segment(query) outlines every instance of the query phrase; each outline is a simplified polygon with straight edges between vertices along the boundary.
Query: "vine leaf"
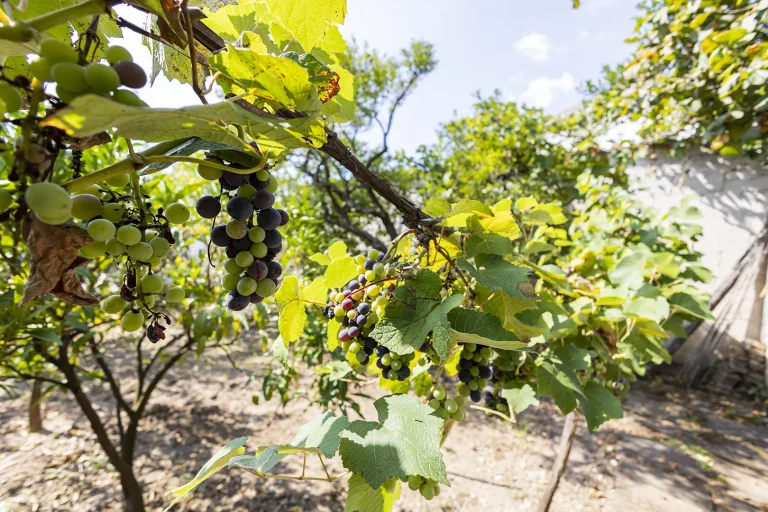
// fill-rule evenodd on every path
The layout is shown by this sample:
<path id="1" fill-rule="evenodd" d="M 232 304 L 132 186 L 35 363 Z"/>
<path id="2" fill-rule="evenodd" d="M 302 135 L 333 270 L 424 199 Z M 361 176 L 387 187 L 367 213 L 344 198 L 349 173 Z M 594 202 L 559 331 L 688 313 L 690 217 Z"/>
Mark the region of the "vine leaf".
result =
<path id="1" fill-rule="evenodd" d="M 181 487 L 174 489 L 171 492 L 175 497 L 171 504 L 163 511 L 166 512 L 176 504 L 180 499 L 193 490 L 201 483 L 227 465 L 232 458 L 244 452 L 244 447 L 249 438 L 246 437 L 240 437 L 229 442 L 223 447 L 202 467 L 193 480 Z"/>
<path id="2" fill-rule="evenodd" d="M 537 369 L 538 393 L 552 396 L 564 415 L 576 408 L 577 404 L 576 398 L 586 398 L 578 378 L 575 374 L 576 371 L 588 369 L 591 357 L 588 351 L 577 348 L 572 345 L 567 345 L 567 347 L 553 351 L 553 356 L 550 361 L 542 363 Z"/>
<path id="3" fill-rule="evenodd" d="M 349 256 L 347 256 L 331 261 L 326 270 L 325 277 L 327 283 L 329 287 L 336 288 L 343 286 L 358 275 L 357 266 L 353 257 Z"/>
<path id="4" fill-rule="evenodd" d="M 482 285 L 494 291 L 503 290 L 508 296 L 529 301 L 535 300 L 536 296 L 533 285 L 530 280 L 531 272 L 529 268 L 516 266 L 504 260 L 499 255 L 485 254 L 480 254 L 475 257 L 476 268 L 464 259 L 457 260 L 457 266 L 462 270 L 467 272 Z"/>
<path id="5" fill-rule="evenodd" d="M 297 277 L 289 276 L 284 279 L 282 284 L 275 296 L 275 300 L 279 313 L 278 326 L 280 334 L 286 344 L 297 341 L 302 335 L 306 321 L 305 301 L 319 302 L 324 300 L 327 289 L 325 279 L 321 277 L 314 280 L 309 286 L 301 288 Z"/>
<path id="6" fill-rule="evenodd" d="M 510 388 L 501 390 L 501 396 L 506 400 L 511 411 L 515 414 L 519 414 L 531 406 L 539 406 L 539 402 L 538 395 L 531 385 L 527 383 L 513 383 Z"/>
<path id="7" fill-rule="evenodd" d="M 391 478 L 402 478 L 412 475 L 418 475 L 449 486 L 440 448 L 440 437 L 443 421 L 427 406 L 414 397 L 406 395 L 389 395 L 373 402 L 378 414 L 378 421 L 373 422 L 360 420 L 353 421 L 341 435 L 340 453 L 344 467 L 355 473 L 359 474 L 372 489 L 379 489 L 385 481 Z"/>
<path id="8" fill-rule="evenodd" d="M 623 417 L 623 412 L 620 400 L 611 393 L 608 389 L 594 381 L 589 382 L 584 390 L 584 396 L 580 401 L 588 426 L 590 433 L 594 432 L 602 424 L 611 419 L 618 419 Z"/>
<path id="9" fill-rule="evenodd" d="M 502 290 L 500 290 L 487 302 L 482 306 L 482 310 L 495 316 L 501 321 L 504 328 L 513 332 L 523 341 L 529 340 L 546 332 L 541 326 L 532 325 L 517 315 L 525 310 L 536 310 L 536 303 L 526 300 L 511 297 Z"/>
<path id="10" fill-rule="evenodd" d="M 505 329 L 498 317 L 482 312 L 458 308 L 450 311 L 447 316 L 453 330 L 452 339 L 456 342 L 473 343 L 502 350 L 521 350 L 527 348 L 527 344 L 520 341 L 515 334 Z"/>
<path id="11" fill-rule="evenodd" d="M 442 300 L 441 296 L 442 282 L 437 274 L 427 269 L 421 269 L 415 277 L 396 289 L 394 293 L 394 300 L 386 307 L 384 315 L 370 335 L 384 346 L 399 354 L 411 353 L 423 344 L 428 334 L 432 332 L 432 345 L 439 358 L 444 359 L 447 355 L 447 349 L 451 334 L 451 327 L 447 317 L 448 312 L 460 305 L 463 299 L 462 295 L 454 295 Z"/>
<path id="12" fill-rule="evenodd" d="M 696 299 L 690 295 L 682 292 L 679 292 L 672 295 L 669 302 L 673 309 L 680 312 L 702 320 L 714 320 L 714 317 L 705 302 Z"/>
<path id="13" fill-rule="evenodd" d="M 56 226 L 43 223 L 33 215 L 24 225 L 24 234 L 31 256 L 31 264 L 30 275 L 24 289 L 24 294 L 21 306 L 50 293 L 71 304 L 90 306 L 96 305 L 99 301 L 83 289 L 75 269 L 88 261 L 78 256 L 79 249 L 94 242 L 86 231 L 70 223 Z"/>
<path id="14" fill-rule="evenodd" d="M 288 362 L 289 353 L 285 343 L 282 338 L 282 336 L 278 336 L 272 344 L 271 349 L 272 356 L 286 369 L 290 369 L 290 366 Z"/>
<path id="15" fill-rule="evenodd" d="M 317 43 L 322 40 L 326 33 L 333 25 L 343 23 L 346 15 L 346 0 L 266 0 L 267 5 L 272 13 L 279 21 L 284 29 L 288 31 L 306 52 L 310 52 Z"/>
<path id="16" fill-rule="evenodd" d="M 345 505 L 345 512 L 392 512 L 394 504 L 400 497 L 401 488 L 401 484 L 399 480 L 389 480 L 378 489 L 372 489 L 360 475 L 354 474 L 349 481 L 349 488 Z"/>
<path id="17" fill-rule="evenodd" d="M 467 240 L 465 246 L 466 255 L 470 258 L 482 253 L 493 254 L 504 256 L 511 254 L 513 250 L 513 244 L 509 237 L 490 233 L 471 234 Z"/>

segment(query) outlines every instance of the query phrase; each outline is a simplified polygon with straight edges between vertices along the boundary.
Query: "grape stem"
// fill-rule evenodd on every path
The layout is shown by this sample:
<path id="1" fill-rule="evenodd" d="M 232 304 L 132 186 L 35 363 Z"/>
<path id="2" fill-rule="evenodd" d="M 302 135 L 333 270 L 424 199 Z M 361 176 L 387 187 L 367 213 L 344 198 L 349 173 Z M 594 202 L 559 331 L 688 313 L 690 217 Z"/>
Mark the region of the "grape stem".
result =
<path id="1" fill-rule="evenodd" d="M 467 407 L 474 409 L 480 410 L 485 412 L 491 414 L 495 415 L 511 423 L 516 423 L 515 419 L 500 412 L 495 410 L 476 405 L 470 405 Z"/>
<path id="2" fill-rule="evenodd" d="M 239 468 L 255 475 L 260 478 L 269 479 L 276 479 L 298 481 L 312 481 L 333 482 L 349 474 L 351 471 L 346 471 L 338 475 L 333 476 L 329 475 L 326 468 L 326 477 L 317 477 L 300 475 L 300 476 L 285 475 L 268 473 L 262 473 L 256 470 L 248 468 L 241 467 Z M 325 465 L 323 465 L 323 466 L 325 470 Z"/>
<path id="3" fill-rule="evenodd" d="M 194 29 L 188 7 L 188 0 L 182 0 L 181 9 L 184 19 L 188 42 L 189 50 L 189 56 L 191 64 L 191 79 L 193 89 L 203 104 L 209 104 L 202 89 L 200 88 L 198 80 L 198 69 L 196 45 L 194 34 Z"/>

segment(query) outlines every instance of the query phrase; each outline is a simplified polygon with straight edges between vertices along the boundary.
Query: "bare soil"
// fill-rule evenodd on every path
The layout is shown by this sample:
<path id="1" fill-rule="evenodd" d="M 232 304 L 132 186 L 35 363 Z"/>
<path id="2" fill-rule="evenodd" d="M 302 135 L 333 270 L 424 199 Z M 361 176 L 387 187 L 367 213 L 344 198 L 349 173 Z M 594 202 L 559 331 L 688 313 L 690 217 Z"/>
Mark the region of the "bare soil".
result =
<path id="1" fill-rule="evenodd" d="M 645 511 L 768 510 L 768 421 L 759 401 L 686 390 L 659 381 L 637 383 L 625 403 L 625 418 L 609 422 L 591 437 L 581 421 L 570 461 L 553 502 L 552 511 Z M 223 356 L 180 364 L 158 390 L 141 429 L 136 467 L 149 510 L 160 510 L 169 503 L 167 491 L 189 480 L 218 448 L 235 437 L 250 436 L 248 448 L 288 441 L 300 425 L 320 412 L 300 399 L 281 409 L 276 399 L 255 405 L 251 397 L 260 391 L 258 378 L 246 387 L 248 372 L 233 369 Z M 77 405 L 62 393 L 50 395 L 44 405 L 44 432 L 29 435 L 26 423 L 27 395 L 0 396 L 0 511 L 110 511 L 122 509 L 117 474 L 107 462 Z M 545 485 L 548 469 L 554 457 L 563 420 L 552 404 L 544 402 L 540 408 L 520 415 L 516 424 L 504 423 L 479 411 L 471 411 L 468 420 L 454 427 L 443 450 L 452 486 L 428 503 L 406 488 L 395 508 L 400 511 L 533 511 L 538 493 Z M 240 470 L 223 471 L 203 484 L 176 510 L 191 511 L 343 511 L 346 481 L 332 483 L 262 480 Z M 114 413 L 110 395 L 95 382 L 91 388 L 98 410 L 105 417 Z M 302 461 L 289 459 L 277 467 L 285 474 L 300 474 Z M 267 364 L 268 358 L 252 357 L 240 367 L 255 371 Z M 311 460 L 306 474 L 322 474 L 322 469 Z M 368 419 L 375 417 L 368 403 L 362 410 Z M 340 462 L 335 459 L 328 470 L 340 472 Z M 301 380 L 306 386 L 311 382 L 309 374 Z"/>

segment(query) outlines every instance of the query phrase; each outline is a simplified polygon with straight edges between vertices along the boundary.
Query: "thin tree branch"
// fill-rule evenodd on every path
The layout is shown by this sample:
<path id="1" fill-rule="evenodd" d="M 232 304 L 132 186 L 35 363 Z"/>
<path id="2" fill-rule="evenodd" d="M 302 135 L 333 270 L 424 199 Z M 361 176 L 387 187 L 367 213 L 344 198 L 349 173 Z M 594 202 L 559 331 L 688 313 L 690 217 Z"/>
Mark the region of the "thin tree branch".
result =
<path id="1" fill-rule="evenodd" d="M 90 337 L 89 342 L 92 354 L 97 364 L 101 369 L 104 375 L 105 380 L 107 381 L 119 407 L 123 408 L 130 417 L 134 412 L 123 396 L 118 382 L 111 371 L 103 355 L 99 350 L 93 337 Z"/>

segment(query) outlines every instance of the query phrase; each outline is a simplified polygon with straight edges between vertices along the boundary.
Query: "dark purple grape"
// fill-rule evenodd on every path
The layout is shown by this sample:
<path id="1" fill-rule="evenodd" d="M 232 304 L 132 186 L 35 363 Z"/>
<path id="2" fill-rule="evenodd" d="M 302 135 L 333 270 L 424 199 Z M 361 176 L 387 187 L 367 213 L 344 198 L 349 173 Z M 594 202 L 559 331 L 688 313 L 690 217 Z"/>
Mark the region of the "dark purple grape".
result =
<path id="1" fill-rule="evenodd" d="M 472 376 L 470 372 L 467 370 L 462 370 L 458 373 L 458 377 L 460 381 L 466 383 L 472 380 Z"/>
<path id="2" fill-rule="evenodd" d="M 112 66 L 117 73 L 120 79 L 120 83 L 124 86 L 134 89 L 139 89 L 144 87 L 147 83 L 147 76 L 143 69 L 136 63 L 129 61 L 119 61 Z"/>
<path id="3" fill-rule="evenodd" d="M 343 327 L 348 327 L 350 323 L 348 318 L 344 317 L 341 322 Z"/>
<path id="4" fill-rule="evenodd" d="M 424 341 L 424 343 L 420 346 L 419 350 L 422 352 L 428 352 L 429 348 L 429 341 Z"/>
<path id="5" fill-rule="evenodd" d="M 265 237 L 263 243 L 269 248 L 275 248 L 281 245 L 282 241 L 282 236 L 278 230 L 269 230 L 265 232 Z"/>
<path id="6" fill-rule="evenodd" d="M 367 318 L 365 315 L 359 314 L 358 315 L 355 320 L 358 326 L 362 327 L 363 326 L 367 323 Z"/>
<path id="7" fill-rule="evenodd" d="M 268 266 L 263 262 L 259 261 L 255 261 L 247 270 L 248 276 L 257 281 L 261 280 L 267 277 L 268 271 Z"/>
<path id="8" fill-rule="evenodd" d="M 263 210 L 259 211 L 257 218 L 257 224 L 261 227 L 266 230 L 271 230 L 275 229 L 279 226 L 280 220 L 280 215 L 276 209 L 272 208 L 268 208 Z"/>
<path id="9" fill-rule="evenodd" d="M 481 392 L 478 390 L 473 390 L 475 391 L 470 391 L 470 398 L 473 402 L 478 403 L 481 399 Z"/>
<path id="10" fill-rule="evenodd" d="M 351 298 L 347 297 L 341 303 L 341 307 L 346 311 L 348 311 L 354 308 L 354 302 Z"/>
<path id="11" fill-rule="evenodd" d="M 500 371 L 497 366 L 492 365 L 491 367 L 490 365 L 490 369 L 493 375 L 496 375 L 500 373 Z"/>
<path id="12" fill-rule="evenodd" d="M 367 259 L 364 264 L 365 271 L 366 270 L 372 270 L 374 265 L 375 265 L 375 261 L 370 259 Z"/>
<path id="13" fill-rule="evenodd" d="M 236 311 L 240 311 L 246 308 L 250 303 L 250 296 L 245 296 L 241 295 L 235 291 L 228 293 L 226 301 L 226 306 L 231 310 Z"/>
<path id="14" fill-rule="evenodd" d="M 347 329 L 341 329 L 339 332 L 338 337 L 340 341 L 348 341 L 351 339 L 350 337 Z"/>
<path id="15" fill-rule="evenodd" d="M 391 368 L 387 367 L 382 370 L 382 375 L 385 379 L 389 379 L 390 377 L 390 373 L 392 372 Z"/>
<path id="16" fill-rule="evenodd" d="M 283 270 L 281 265 L 276 262 L 271 261 L 266 263 L 267 271 L 267 277 L 273 280 L 279 278 L 282 274 Z"/>
<path id="17" fill-rule="evenodd" d="M 264 210 L 272 207 L 275 201 L 274 195 L 266 190 L 258 190 L 254 195 L 252 201 L 253 206 L 258 210 Z"/>
<path id="18" fill-rule="evenodd" d="M 251 304 L 255 304 L 260 303 L 265 299 L 256 293 L 255 292 L 250 295 L 249 299 Z"/>
<path id="19" fill-rule="evenodd" d="M 362 314 L 363 315 L 367 315 L 369 314 L 371 310 L 371 306 L 367 303 L 363 302 L 363 303 L 359 304 L 357 308 L 358 313 Z"/>
<path id="20" fill-rule="evenodd" d="M 483 398 L 486 405 L 492 405 L 494 401 L 494 397 L 495 398 L 493 393 L 489 391 L 487 391 L 483 394 Z"/>
<path id="21" fill-rule="evenodd" d="M 244 185 L 249 182 L 249 175 L 245 174 L 234 173 L 229 171 L 224 171 L 222 178 L 225 181 L 236 188 Z"/>
<path id="22" fill-rule="evenodd" d="M 362 351 L 356 355 L 356 357 L 358 361 L 361 365 L 365 366 L 368 364 L 370 355 Z"/>
<path id="23" fill-rule="evenodd" d="M 279 213 L 281 217 L 280 226 L 283 226 L 289 223 L 289 216 L 287 212 L 283 209 L 279 209 L 278 212 Z"/>
<path id="24" fill-rule="evenodd" d="M 221 212 L 221 205 L 219 199 L 213 196 L 207 195 L 199 198 L 196 204 L 196 210 L 199 215 L 204 218 L 209 219 L 216 217 Z"/>
<path id="25" fill-rule="evenodd" d="M 249 183 L 257 190 L 264 190 L 268 187 L 269 181 L 260 181 L 257 177 L 257 173 L 253 173 L 249 175 Z"/>
<path id="26" fill-rule="evenodd" d="M 410 368 L 407 366 L 401 366 L 401 367 L 397 372 L 398 379 L 399 381 L 403 381 L 407 379 L 410 375 Z"/>
<path id="27" fill-rule="evenodd" d="M 376 347 L 376 354 L 380 357 L 384 355 L 389 352 L 389 349 L 386 347 L 382 345 L 380 345 Z"/>
<path id="28" fill-rule="evenodd" d="M 349 338 L 356 338 L 360 333 L 360 328 L 356 326 L 352 326 L 347 329 L 347 331 L 351 337 Z"/>
<path id="29" fill-rule="evenodd" d="M 230 184 L 230 183 L 224 180 L 221 176 L 218 180 L 220 187 L 224 190 L 234 190 L 239 187 Z"/>
<path id="30" fill-rule="evenodd" d="M 268 253 L 273 255 L 275 256 L 281 252 L 282 250 L 282 244 L 279 245 L 275 247 L 268 247 Z"/>
<path id="31" fill-rule="evenodd" d="M 230 199 L 227 204 L 227 213 L 236 220 L 244 220 L 252 216 L 254 211 L 253 206 L 245 197 L 237 196 Z"/>
<path id="32" fill-rule="evenodd" d="M 232 246 L 240 252 L 249 250 L 252 244 L 248 237 L 246 237 L 232 241 Z"/>
<path id="33" fill-rule="evenodd" d="M 266 262 L 272 261 L 276 258 L 276 254 L 268 251 L 267 255 L 259 259 Z"/>
<path id="34" fill-rule="evenodd" d="M 360 283 L 354 279 L 347 284 L 349 290 L 353 292 L 360 288 Z"/>
<path id="35" fill-rule="evenodd" d="M 364 349 L 363 350 L 366 354 L 366 355 L 370 356 L 374 353 L 374 349 L 367 346 L 366 346 L 362 348 Z"/>
<path id="36" fill-rule="evenodd" d="M 227 246 L 225 250 L 225 255 L 226 253 L 227 258 L 231 259 L 235 257 L 239 251 L 235 248 L 231 246 Z"/>
<path id="37" fill-rule="evenodd" d="M 479 377 L 480 377 L 487 380 L 487 379 L 491 378 L 492 374 L 491 369 L 487 366 L 480 366 L 479 369 Z"/>
<path id="38" fill-rule="evenodd" d="M 352 291 L 350 290 L 344 290 L 342 293 L 345 298 L 351 295 Z"/>
<path id="39" fill-rule="evenodd" d="M 214 245 L 221 247 L 225 247 L 229 245 L 232 240 L 226 232 L 226 225 L 218 225 L 213 228 L 211 232 L 211 240 Z"/>
<path id="40" fill-rule="evenodd" d="M 473 366 L 473 361 L 467 359 L 461 358 L 459 362 L 459 368 L 462 370 L 467 370 L 471 367 Z"/>
<path id="41" fill-rule="evenodd" d="M 367 279 L 366 279 L 364 274 L 360 274 L 357 279 L 360 284 L 364 286 L 367 281 Z"/>
<path id="42" fill-rule="evenodd" d="M 381 369 L 384 369 L 385 367 L 379 358 L 378 360 L 377 358 L 376 362 L 376 366 Z"/>
<path id="43" fill-rule="evenodd" d="M 383 261 L 385 255 L 384 253 L 380 253 L 377 260 L 379 262 Z"/>
<path id="44" fill-rule="evenodd" d="M 377 347 L 378 343 L 375 339 L 370 337 L 365 337 L 364 340 L 365 346 L 370 348 L 373 349 Z"/>

